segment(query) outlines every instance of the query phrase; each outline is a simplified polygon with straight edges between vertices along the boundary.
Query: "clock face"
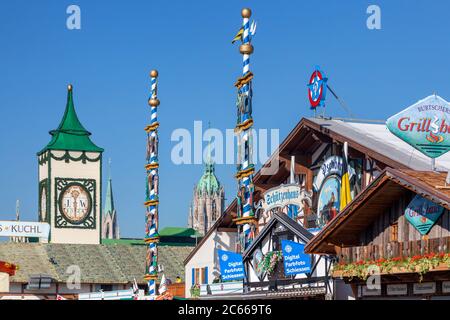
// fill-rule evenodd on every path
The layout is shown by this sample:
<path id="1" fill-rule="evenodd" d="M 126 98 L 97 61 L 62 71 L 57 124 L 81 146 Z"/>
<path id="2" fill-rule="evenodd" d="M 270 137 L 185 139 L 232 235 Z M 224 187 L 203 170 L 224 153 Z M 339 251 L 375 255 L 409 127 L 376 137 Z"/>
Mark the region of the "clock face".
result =
<path id="1" fill-rule="evenodd" d="M 72 223 L 77 224 L 82 223 L 91 211 L 91 197 L 88 191 L 80 184 L 70 184 L 63 190 L 61 195 L 59 204 L 62 212 L 66 219 Z"/>
<path id="2" fill-rule="evenodd" d="M 41 221 L 45 221 L 46 220 L 47 206 L 47 192 L 46 187 L 42 187 L 41 191 L 40 204 L 40 211 Z"/>

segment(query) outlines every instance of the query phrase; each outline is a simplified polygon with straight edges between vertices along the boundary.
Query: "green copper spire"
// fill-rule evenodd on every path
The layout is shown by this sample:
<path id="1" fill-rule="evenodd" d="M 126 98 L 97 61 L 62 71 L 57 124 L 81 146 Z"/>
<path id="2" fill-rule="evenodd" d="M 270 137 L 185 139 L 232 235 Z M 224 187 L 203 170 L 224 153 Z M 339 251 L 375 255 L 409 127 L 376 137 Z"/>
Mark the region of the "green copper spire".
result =
<path id="1" fill-rule="evenodd" d="M 79 120 L 74 108 L 72 85 L 68 85 L 68 92 L 66 108 L 60 124 L 56 130 L 50 131 L 52 138 L 46 147 L 38 153 L 38 155 L 48 150 L 65 150 L 76 151 L 99 152 L 103 152 L 103 149 L 97 146 L 91 141 L 89 137 L 91 133 L 85 129 Z"/>
<path id="2" fill-rule="evenodd" d="M 112 214 L 114 210 L 114 204 L 112 188 L 112 180 L 110 177 L 108 180 L 107 186 L 105 203 L 104 212 L 105 216 L 107 214 Z"/>
<path id="3" fill-rule="evenodd" d="M 205 170 L 197 185 L 197 193 L 205 193 L 209 194 L 216 193 L 220 190 L 220 183 L 215 175 L 215 170 L 214 163 L 211 156 L 211 141 L 208 145 L 208 153 L 206 157 L 205 166 Z"/>
<path id="4" fill-rule="evenodd" d="M 105 204 L 104 211 L 104 215 L 110 214 L 111 216 L 114 210 L 114 204 L 112 188 L 111 168 L 111 159 L 109 159 L 108 164 L 108 170 L 109 174 L 107 186 Z"/>

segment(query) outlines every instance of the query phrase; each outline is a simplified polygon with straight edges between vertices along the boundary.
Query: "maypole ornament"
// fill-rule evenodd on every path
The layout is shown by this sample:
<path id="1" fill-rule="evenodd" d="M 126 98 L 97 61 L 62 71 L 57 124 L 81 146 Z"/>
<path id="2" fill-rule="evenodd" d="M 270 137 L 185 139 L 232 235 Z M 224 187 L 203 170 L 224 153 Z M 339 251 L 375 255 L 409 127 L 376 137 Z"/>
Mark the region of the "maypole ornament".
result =
<path id="1" fill-rule="evenodd" d="M 147 176 L 146 179 L 146 200 L 144 204 L 146 207 L 146 230 L 145 243 L 148 244 L 146 259 L 146 266 L 144 279 L 148 281 L 149 295 L 154 299 L 156 295 L 156 281 L 158 277 L 158 252 L 157 243 L 159 242 L 158 225 L 158 206 L 159 202 L 158 195 L 158 189 L 159 181 L 158 170 L 159 166 L 158 159 L 158 130 L 159 124 L 157 120 L 157 108 L 160 103 L 157 97 L 157 81 L 158 73 L 155 69 L 150 72 L 151 82 L 151 96 L 147 102 L 151 108 L 151 120 L 150 124 L 144 128 L 147 133 L 147 144 L 146 163 L 145 167 Z"/>
<path id="2" fill-rule="evenodd" d="M 328 78 L 325 77 L 324 73 L 320 70 L 318 65 L 312 74 L 310 78 L 308 85 L 307 83 L 308 89 L 308 96 L 312 110 L 319 106 L 324 106 L 325 104 L 324 102 L 326 98 L 327 82 Z"/>
<path id="3" fill-rule="evenodd" d="M 241 13 L 243 20 L 242 26 L 232 42 L 234 42 L 241 39 L 240 52 L 243 56 L 243 72 L 241 77 L 236 81 L 235 85 L 238 89 L 237 96 L 237 122 L 235 130 L 238 144 L 237 157 L 238 164 L 236 177 L 238 181 L 237 204 L 237 218 L 234 220 L 239 227 L 239 236 L 241 244 L 241 251 L 245 250 L 255 237 L 256 227 L 256 220 L 253 208 L 253 198 L 254 188 L 253 181 L 254 165 L 252 162 L 253 147 L 252 138 L 252 128 L 253 124 L 252 111 L 252 84 L 253 74 L 250 70 L 250 56 L 254 50 L 251 42 L 256 30 L 256 23 L 254 22 L 250 25 L 249 19 L 251 15 L 251 10 L 245 7 Z"/>

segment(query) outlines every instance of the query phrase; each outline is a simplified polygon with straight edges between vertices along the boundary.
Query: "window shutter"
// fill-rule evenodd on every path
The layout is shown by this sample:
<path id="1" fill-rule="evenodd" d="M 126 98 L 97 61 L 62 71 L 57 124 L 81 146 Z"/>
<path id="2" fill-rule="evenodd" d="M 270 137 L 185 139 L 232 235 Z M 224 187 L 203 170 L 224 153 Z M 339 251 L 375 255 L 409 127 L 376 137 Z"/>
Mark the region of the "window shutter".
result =
<path id="1" fill-rule="evenodd" d="M 196 269 L 192 268 L 192 285 L 196 284 L 195 283 L 195 270 Z"/>
<path id="2" fill-rule="evenodd" d="M 205 271 L 204 282 L 206 284 L 208 284 L 208 267 L 205 267 Z"/>

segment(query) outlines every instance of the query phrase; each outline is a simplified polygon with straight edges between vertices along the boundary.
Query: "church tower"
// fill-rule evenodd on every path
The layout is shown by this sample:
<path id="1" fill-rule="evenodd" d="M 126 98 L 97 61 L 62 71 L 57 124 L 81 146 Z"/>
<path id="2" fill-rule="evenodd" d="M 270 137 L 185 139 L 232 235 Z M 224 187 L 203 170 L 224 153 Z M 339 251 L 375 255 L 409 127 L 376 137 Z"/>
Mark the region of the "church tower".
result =
<path id="1" fill-rule="evenodd" d="M 211 156 L 209 155 L 205 165 L 205 170 L 197 185 L 194 187 L 193 198 L 189 211 L 188 226 L 198 231 L 202 236 L 205 235 L 215 222 L 221 215 L 224 211 L 224 189 L 216 177 L 214 164 L 211 160 Z"/>
<path id="2" fill-rule="evenodd" d="M 112 180 L 110 175 L 109 175 L 106 193 L 105 206 L 103 211 L 102 220 L 102 239 L 120 239 L 118 220 L 117 219 L 117 214 L 114 205 L 113 193 L 112 188 Z"/>
<path id="3" fill-rule="evenodd" d="M 90 139 L 91 133 L 86 130 L 79 120 L 74 107 L 72 86 L 69 84 L 66 108 L 60 124 L 56 130 L 49 131 L 52 137 L 50 142 L 38 153 L 39 201 L 39 221 L 50 223 L 50 235 L 49 242 L 56 243 L 99 244 L 101 240 L 101 198 L 102 158 L 103 149 L 95 145 Z"/>

